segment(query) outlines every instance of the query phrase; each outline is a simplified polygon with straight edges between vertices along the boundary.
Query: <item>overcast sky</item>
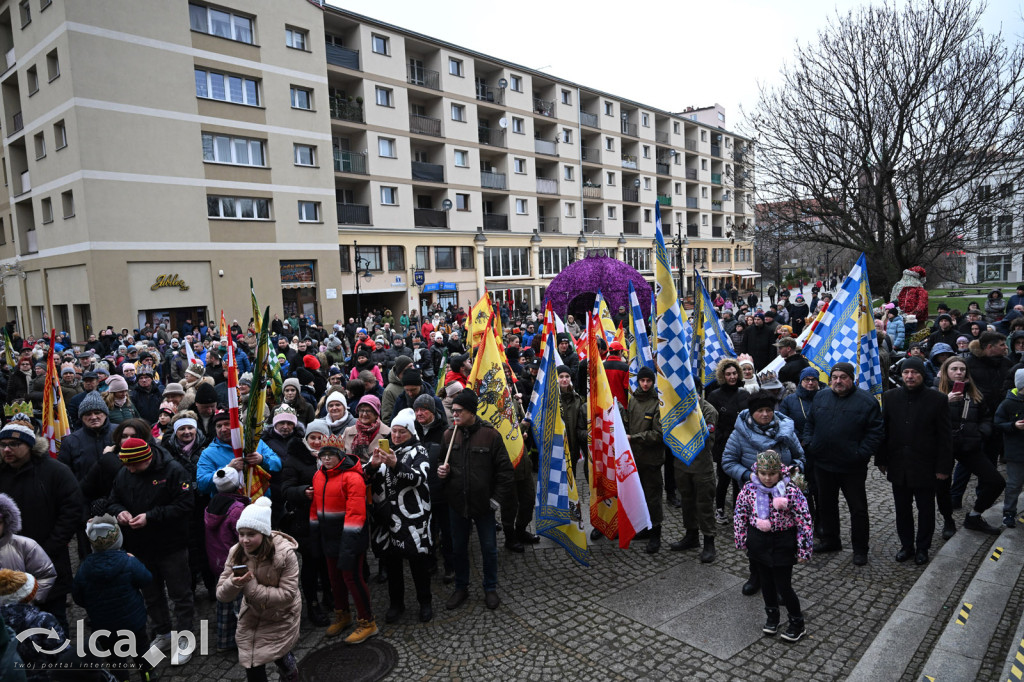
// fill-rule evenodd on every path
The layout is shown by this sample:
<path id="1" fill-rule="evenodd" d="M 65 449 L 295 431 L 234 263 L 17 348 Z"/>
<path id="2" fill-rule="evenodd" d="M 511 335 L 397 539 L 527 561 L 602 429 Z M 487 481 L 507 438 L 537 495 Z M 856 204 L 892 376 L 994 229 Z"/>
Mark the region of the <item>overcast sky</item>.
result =
<path id="1" fill-rule="evenodd" d="M 809 42 L 837 11 L 844 13 L 863 3 L 853 0 L 822 2 L 815 0 L 713 0 L 709 2 L 612 2 L 568 3 L 534 0 L 512 2 L 393 0 L 348 0 L 331 4 L 382 21 L 666 110 L 680 111 L 688 106 L 708 106 L 718 102 L 726 107 L 726 128 L 739 128 L 740 106 L 749 111 L 756 105 L 759 83 L 774 84 L 784 63 L 793 56 L 796 41 Z M 990 0 L 983 27 L 991 33 L 1001 27 L 1017 43 L 1023 34 L 1024 0 Z"/>

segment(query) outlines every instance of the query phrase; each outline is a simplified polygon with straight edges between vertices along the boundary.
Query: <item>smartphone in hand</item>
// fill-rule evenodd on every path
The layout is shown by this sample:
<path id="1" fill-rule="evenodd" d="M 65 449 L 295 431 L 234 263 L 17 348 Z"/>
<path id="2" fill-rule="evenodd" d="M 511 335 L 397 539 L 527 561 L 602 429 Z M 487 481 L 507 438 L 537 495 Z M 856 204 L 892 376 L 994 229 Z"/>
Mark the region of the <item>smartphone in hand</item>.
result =
<path id="1" fill-rule="evenodd" d="M 965 383 L 961 381 L 957 381 L 953 383 L 952 392 L 959 393 L 964 393 Z"/>
<path id="2" fill-rule="evenodd" d="M 236 565 L 232 566 L 232 571 L 233 575 L 237 577 L 241 577 L 245 575 L 248 571 L 247 565 Z"/>

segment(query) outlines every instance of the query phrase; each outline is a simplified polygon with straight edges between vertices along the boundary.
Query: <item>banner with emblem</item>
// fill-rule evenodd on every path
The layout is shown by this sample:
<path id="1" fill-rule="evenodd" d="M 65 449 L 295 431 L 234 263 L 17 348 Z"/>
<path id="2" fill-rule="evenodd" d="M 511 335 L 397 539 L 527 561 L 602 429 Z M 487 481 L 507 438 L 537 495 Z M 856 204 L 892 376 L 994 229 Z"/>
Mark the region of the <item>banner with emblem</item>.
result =
<path id="1" fill-rule="evenodd" d="M 502 435 L 507 452 L 514 467 L 519 465 L 525 450 L 524 436 L 520 427 L 518 415 L 505 375 L 503 355 L 499 350 L 494 334 L 485 332 L 466 385 L 478 395 L 477 417 L 490 424 Z M 485 330 L 491 327 L 491 319 L 485 322 Z M 492 311 L 491 318 L 495 317 Z"/>
<path id="2" fill-rule="evenodd" d="M 62 438 L 71 434 L 70 425 L 60 385 L 60 378 L 56 367 L 54 345 L 53 341 L 56 337 L 56 330 L 52 328 L 48 353 L 42 412 L 42 424 L 43 434 L 48 443 L 48 452 L 52 458 L 57 458 L 60 450 Z"/>

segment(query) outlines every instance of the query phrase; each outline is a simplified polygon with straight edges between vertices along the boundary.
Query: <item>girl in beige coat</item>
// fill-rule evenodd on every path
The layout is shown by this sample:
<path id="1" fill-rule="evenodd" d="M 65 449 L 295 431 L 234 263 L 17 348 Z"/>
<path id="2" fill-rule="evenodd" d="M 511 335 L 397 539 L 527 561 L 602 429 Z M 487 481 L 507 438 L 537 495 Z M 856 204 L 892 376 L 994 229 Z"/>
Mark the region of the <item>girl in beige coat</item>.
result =
<path id="1" fill-rule="evenodd" d="M 231 549 L 217 586 L 217 600 L 230 604 L 241 592 L 243 596 L 236 633 L 239 660 L 250 682 L 268 680 L 265 665 L 273 660 L 280 672 L 281 680 L 291 682 L 298 681 L 298 669 L 292 650 L 298 640 L 301 617 L 301 598 L 299 588 L 299 566 L 296 554 L 297 542 L 287 534 L 271 530 L 271 504 L 268 498 L 262 497 L 243 510 L 236 525 L 240 542 Z M 246 566 L 244 575 L 234 575 L 233 566 Z"/>

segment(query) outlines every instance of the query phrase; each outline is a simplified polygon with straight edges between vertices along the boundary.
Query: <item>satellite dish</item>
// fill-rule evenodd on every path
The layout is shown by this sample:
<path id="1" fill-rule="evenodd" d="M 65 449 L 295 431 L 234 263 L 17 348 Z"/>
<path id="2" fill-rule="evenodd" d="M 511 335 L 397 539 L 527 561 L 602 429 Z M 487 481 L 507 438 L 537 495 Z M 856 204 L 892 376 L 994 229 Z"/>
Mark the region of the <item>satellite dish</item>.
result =
<path id="1" fill-rule="evenodd" d="M 507 118 L 503 117 L 499 119 L 498 123 L 500 128 L 504 129 L 508 127 L 508 123 Z"/>
<path id="2" fill-rule="evenodd" d="M 443 200 L 442 205 L 444 211 L 448 211 L 452 209 L 453 204 L 451 200 L 446 198 L 447 199 Z"/>
<path id="3" fill-rule="evenodd" d="M 498 84 L 501 89 L 505 89 L 508 85 L 508 81 L 504 78 L 500 78 L 498 82 Z"/>

